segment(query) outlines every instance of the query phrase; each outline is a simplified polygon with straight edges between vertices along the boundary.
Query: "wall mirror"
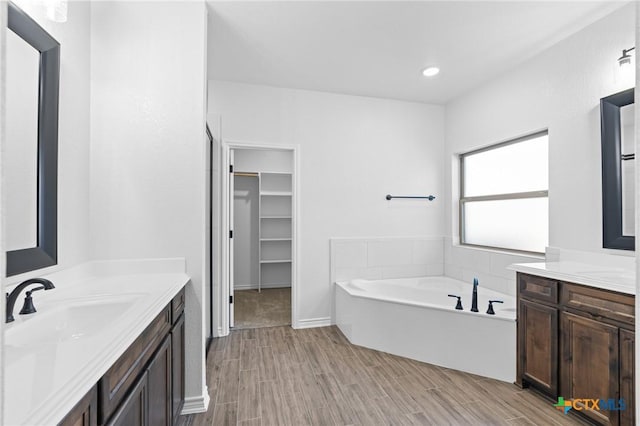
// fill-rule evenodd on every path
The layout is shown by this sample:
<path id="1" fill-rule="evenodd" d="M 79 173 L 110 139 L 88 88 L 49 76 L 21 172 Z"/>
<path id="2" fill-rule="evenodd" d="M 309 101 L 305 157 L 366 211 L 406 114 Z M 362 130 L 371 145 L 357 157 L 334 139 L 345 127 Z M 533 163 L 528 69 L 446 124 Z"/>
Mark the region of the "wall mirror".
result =
<path id="1" fill-rule="evenodd" d="M 601 99 L 600 107 L 601 117 L 602 177 L 603 227 L 603 248 L 630 250 L 635 250 L 635 175 L 634 118 L 635 114 L 634 99 L 634 88 Z"/>
<path id="2" fill-rule="evenodd" d="M 58 107 L 60 60 L 60 44 L 29 16 L 13 4 L 9 2 L 6 54 L 6 135 L 4 149 L 6 219 L 7 277 L 57 264 L 57 179 Z"/>

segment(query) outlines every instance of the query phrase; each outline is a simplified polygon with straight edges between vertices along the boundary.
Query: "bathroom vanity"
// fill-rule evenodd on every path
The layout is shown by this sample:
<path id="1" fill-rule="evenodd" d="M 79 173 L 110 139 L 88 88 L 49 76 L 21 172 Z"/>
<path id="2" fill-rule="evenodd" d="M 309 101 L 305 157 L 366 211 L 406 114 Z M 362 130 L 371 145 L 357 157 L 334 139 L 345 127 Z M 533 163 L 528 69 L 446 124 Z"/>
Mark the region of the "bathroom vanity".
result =
<path id="1" fill-rule="evenodd" d="M 562 397 L 566 400 L 581 398 L 588 399 L 612 400 L 604 411 L 578 405 L 583 408 L 569 410 L 597 424 L 609 425 L 634 425 L 634 369 L 635 297 L 631 288 L 602 285 L 595 286 L 589 281 L 595 274 L 601 279 L 603 275 L 591 270 L 582 283 L 559 279 L 562 275 L 542 267 L 538 276 L 533 268 L 521 268 L 516 265 L 517 275 L 518 326 L 517 331 L 517 386 L 533 388 L 556 402 Z"/>
<path id="2" fill-rule="evenodd" d="M 5 335 L 5 424 L 114 425 L 175 425 L 183 405 L 185 394 L 185 286 L 190 280 L 184 272 L 184 260 L 152 264 L 143 262 L 141 267 L 131 262 L 93 263 L 78 273 L 63 272 L 48 278 L 57 285 L 52 291 L 38 293 L 34 300 L 38 310 L 32 315 L 16 315 L 16 320 L 8 326 Z"/>
<path id="3" fill-rule="evenodd" d="M 162 311 L 117 361 L 112 366 L 59 424 L 64 426 L 83 425 L 119 425 L 126 426 L 163 425 L 167 426 L 176 424 L 184 401 L 184 352 L 185 348 L 184 331 L 184 288 Z"/>

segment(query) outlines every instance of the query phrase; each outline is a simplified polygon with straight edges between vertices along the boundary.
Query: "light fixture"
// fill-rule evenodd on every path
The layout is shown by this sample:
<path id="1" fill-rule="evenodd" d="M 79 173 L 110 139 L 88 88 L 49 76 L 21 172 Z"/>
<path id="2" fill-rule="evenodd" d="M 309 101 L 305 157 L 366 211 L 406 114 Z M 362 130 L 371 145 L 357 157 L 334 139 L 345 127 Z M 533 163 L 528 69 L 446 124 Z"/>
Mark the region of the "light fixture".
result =
<path id="1" fill-rule="evenodd" d="M 47 18 L 52 21 L 56 22 L 63 23 L 67 21 L 67 11 L 68 7 L 67 0 L 46 0 L 46 10 Z"/>
<path id="2" fill-rule="evenodd" d="M 620 67 L 623 67 L 631 64 L 631 55 L 628 53 L 635 49 L 635 46 L 628 49 L 623 49 L 622 51 L 622 55 L 618 60 Z"/>
<path id="3" fill-rule="evenodd" d="M 428 67 L 423 70 L 422 74 L 427 77 L 432 77 L 436 75 L 440 72 L 440 69 L 437 67 Z"/>

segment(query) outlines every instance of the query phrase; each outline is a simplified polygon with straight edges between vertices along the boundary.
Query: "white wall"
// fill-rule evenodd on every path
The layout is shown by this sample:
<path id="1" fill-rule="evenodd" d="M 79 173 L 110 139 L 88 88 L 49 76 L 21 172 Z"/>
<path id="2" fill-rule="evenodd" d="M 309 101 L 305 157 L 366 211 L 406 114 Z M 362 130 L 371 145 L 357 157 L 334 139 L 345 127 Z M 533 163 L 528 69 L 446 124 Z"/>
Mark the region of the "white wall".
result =
<path id="1" fill-rule="evenodd" d="M 599 100 L 603 97 L 633 86 L 634 81 L 622 79 L 616 59 L 621 55 L 621 50 L 635 45 L 635 5 L 632 3 L 566 39 L 525 63 L 447 105 L 446 112 L 446 194 L 455 194 L 447 198 L 445 213 L 447 233 L 457 242 L 457 172 L 454 162 L 453 155 L 547 128 L 549 132 L 549 213 L 550 225 L 549 246 L 569 249 L 604 253 L 601 242 L 601 188 Z"/>
<path id="2" fill-rule="evenodd" d="M 8 278 L 7 283 L 15 283 L 31 277 L 61 269 L 65 269 L 89 260 L 89 182 L 90 120 L 89 112 L 90 98 L 89 74 L 90 70 L 90 4 L 86 2 L 69 2 L 68 7 L 68 19 L 66 23 L 56 23 L 46 19 L 46 11 L 42 3 L 26 0 L 19 0 L 14 2 L 34 19 L 61 44 L 58 158 L 58 265 L 48 268 Z M 4 225 L 10 227 L 10 222 Z"/>
<path id="3" fill-rule="evenodd" d="M 6 39 L 6 34 L 7 6 L 7 2 L 0 2 L 0 42 L 0 141 L 4 141 L 5 131 L 5 81 L 6 51 L 5 47 Z M 0 413 L 4 412 L 3 406 L 4 402 L 4 362 L 3 358 L 4 344 L 4 321 L 0 321 Z M 0 219 L 2 217 L 0 229 L 0 253 L 4 253 L 5 249 L 4 222 L 4 203 L 0 203 Z M 5 256 L 0 256 L 0 277 L 4 277 L 6 272 L 5 263 Z M 0 200 L 3 199 L 4 191 L 4 180 L 0 179 Z M 0 319 L 5 317 L 5 304 L 0 302 Z M 4 146 L 0 143 L 0 159 L 4 158 Z M 0 280 L 0 294 L 4 294 L 4 280 Z M 3 423 L 2 416 L 0 416 L 0 424 Z"/>
<path id="4" fill-rule="evenodd" d="M 207 217 L 205 204 L 206 174 L 205 104 L 206 88 L 206 10 L 204 2 L 159 2 L 92 2 L 91 67 L 91 229 L 91 257 L 100 259 L 184 257 L 192 280 L 187 287 L 186 320 L 186 410 L 204 408 L 208 397 L 205 393 L 204 338 L 207 319 L 202 315 L 205 305 L 206 237 L 205 233 Z"/>
<path id="5" fill-rule="evenodd" d="M 222 115 L 222 140 L 278 144 L 299 145 L 300 167 L 298 177 L 301 208 L 299 213 L 300 227 L 299 241 L 301 256 L 298 267 L 302 273 L 298 288 L 298 320 L 328 324 L 331 315 L 333 287 L 330 280 L 329 261 L 329 237 L 413 236 L 441 236 L 443 232 L 443 108 L 424 104 L 215 81 L 209 81 L 209 112 Z M 385 200 L 386 193 L 398 195 L 435 194 L 436 201 Z"/>

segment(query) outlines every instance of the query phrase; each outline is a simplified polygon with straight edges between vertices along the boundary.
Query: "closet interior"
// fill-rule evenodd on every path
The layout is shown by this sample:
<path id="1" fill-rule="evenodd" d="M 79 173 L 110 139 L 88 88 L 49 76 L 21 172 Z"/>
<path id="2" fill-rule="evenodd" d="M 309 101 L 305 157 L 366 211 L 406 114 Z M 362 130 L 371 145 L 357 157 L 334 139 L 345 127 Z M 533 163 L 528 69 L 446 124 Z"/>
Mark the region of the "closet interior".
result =
<path id="1" fill-rule="evenodd" d="M 236 149 L 234 153 L 234 265 L 235 327 L 266 326 L 289 324 L 291 319 L 292 252 L 293 172 L 293 159 L 291 151 L 279 150 Z"/>

